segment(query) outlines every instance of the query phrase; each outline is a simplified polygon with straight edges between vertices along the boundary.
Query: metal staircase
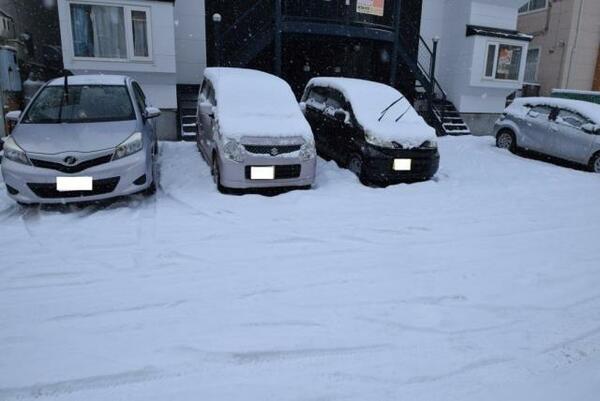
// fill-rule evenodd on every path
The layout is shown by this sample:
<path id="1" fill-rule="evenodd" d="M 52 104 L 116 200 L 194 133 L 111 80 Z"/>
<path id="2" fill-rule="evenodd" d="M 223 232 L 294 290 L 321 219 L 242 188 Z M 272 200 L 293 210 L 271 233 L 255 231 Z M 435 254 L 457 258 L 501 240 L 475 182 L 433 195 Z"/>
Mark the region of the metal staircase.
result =
<path id="1" fill-rule="evenodd" d="M 398 66 L 402 64 L 404 72 L 396 77 L 395 82 L 413 80 L 415 93 L 414 105 L 417 110 L 436 130 L 439 135 L 461 135 L 470 134 L 470 130 L 435 77 L 435 54 L 419 35 L 417 48 L 399 33 L 399 40 L 395 40 L 394 26 L 384 26 L 359 22 L 349 22 L 347 18 L 339 20 L 325 19 L 320 17 L 291 15 L 285 14 L 289 10 L 298 8 L 298 2 L 282 0 L 258 0 L 244 12 L 223 32 L 217 34 L 217 45 L 219 49 L 219 59 L 224 61 L 220 65 L 235 67 L 245 67 L 262 54 L 276 47 L 282 32 L 291 32 L 298 33 L 298 21 L 306 27 L 303 32 L 307 34 L 322 33 L 315 30 L 327 23 L 336 28 L 330 29 L 331 34 L 343 35 L 344 29 L 371 31 L 370 36 L 396 43 L 398 58 Z M 182 130 L 184 125 L 182 117 Z"/>
<path id="2" fill-rule="evenodd" d="M 180 138 L 183 140 L 188 140 L 192 141 L 195 140 L 197 129 L 196 112 L 199 87 L 198 85 L 177 85 L 177 99 L 179 114 L 179 126 Z"/>

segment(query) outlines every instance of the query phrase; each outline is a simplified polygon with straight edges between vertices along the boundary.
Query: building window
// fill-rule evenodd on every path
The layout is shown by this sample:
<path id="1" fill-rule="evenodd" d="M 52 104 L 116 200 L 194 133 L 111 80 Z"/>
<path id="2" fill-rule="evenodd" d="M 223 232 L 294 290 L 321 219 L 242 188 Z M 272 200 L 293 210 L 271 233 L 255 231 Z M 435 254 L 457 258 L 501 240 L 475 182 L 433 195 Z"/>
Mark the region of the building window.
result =
<path id="1" fill-rule="evenodd" d="M 519 76 L 523 47 L 521 46 L 496 43 L 490 43 L 487 50 L 485 71 L 484 76 L 491 79 L 516 81 L 519 80 Z"/>
<path id="2" fill-rule="evenodd" d="M 541 10 L 546 9 L 548 5 L 548 0 L 530 0 L 521 7 L 519 9 L 519 13 L 526 13 Z"/>
<path id="3" fill-rule="evenodd" d="M 529 49 L 527 54 L 524 81 L 528 83 L 537 83 L 537 78 L 538 68 L 540 56 L 540 48 L 535 48 L 533 49 Z"/>
<path id="4" fill-rule="evenodd" d="M 70 8 L 74 57 L 114 59 L 149 59 L 151 52 L 149 29 L 149 10 L 124 6 L 114 6 L 80 3 L 71 3 Z"/>

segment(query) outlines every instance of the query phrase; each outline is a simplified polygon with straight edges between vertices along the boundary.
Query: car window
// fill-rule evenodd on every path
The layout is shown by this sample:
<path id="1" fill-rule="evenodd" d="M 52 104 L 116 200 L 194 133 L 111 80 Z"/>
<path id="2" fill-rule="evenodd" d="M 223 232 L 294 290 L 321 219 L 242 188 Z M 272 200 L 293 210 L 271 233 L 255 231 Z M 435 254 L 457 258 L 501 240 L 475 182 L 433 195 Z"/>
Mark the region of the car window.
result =
<path id="1" fill-rule="evenodd" d="M 323 111 L 325 107 L 327 99 L 327 89 L 320 87 L 312 87 L 308 95 L 307 99 L 305 103 L 309 106 L 320 111 Z"/>
<path id="2" fill-rule="evenodd" d="M 548 106 L 533 106 L 529 111 L 527 114 L 529 117 L 541 120 L 547 120 L 552 112 L 552 108 Z"/>
<path id="3" fill-rule="evenodd" d="M 324 114 L 330 117 L 334 117 L 336 111 L 342 110 L 348 112 L 345 99 L 343 95 L 339 91 L 331 89 L 329 93 L 325 102 Z"/>
<path id="4" fill-rule="evenodd" d="M 208 82 L 205 78 L 202 83 L 202 84 L 199 97 L 201 103 L 207 100 L 208 98 Z"/>
<path id="5" fill-rule="evenodd" d="M 580 115 L 571 111 L 567 110 L 561 109 L 558 114 L 556 121 L 559 124 L 568 126 L 579 129 L 584 124 L 588 123 L 587 119 Z"/>
<path id="6" fill-rule="evenodd" d="M 34 100 L 23 119 L 23 123 L 49 124 L 54 123 L 76 123 L 132 120 L 136 118 L 131 98 L 126 86 L 104 85 L 79 85 L 69 86 L 66 94 L 63 85 L 59 86 L 46 86 Z"/>

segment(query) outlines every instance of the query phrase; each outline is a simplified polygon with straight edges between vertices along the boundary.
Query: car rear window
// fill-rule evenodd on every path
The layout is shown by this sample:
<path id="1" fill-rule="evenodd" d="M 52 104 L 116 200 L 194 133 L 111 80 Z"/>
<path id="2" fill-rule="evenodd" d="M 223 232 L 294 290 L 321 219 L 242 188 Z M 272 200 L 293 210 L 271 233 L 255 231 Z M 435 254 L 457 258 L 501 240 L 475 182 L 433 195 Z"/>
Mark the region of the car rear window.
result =
<path id="1" fill-rule="evenodd" d="M 23 119 L 22 123 L 73 123 L 119 121 L 135 119 L 135 114 L 129 93 L 126 86 L 102 85 L 79 85 L 75 86 L 68 86 L 67 92 L 63 86 L 46 86 L 34 100 Z"/>

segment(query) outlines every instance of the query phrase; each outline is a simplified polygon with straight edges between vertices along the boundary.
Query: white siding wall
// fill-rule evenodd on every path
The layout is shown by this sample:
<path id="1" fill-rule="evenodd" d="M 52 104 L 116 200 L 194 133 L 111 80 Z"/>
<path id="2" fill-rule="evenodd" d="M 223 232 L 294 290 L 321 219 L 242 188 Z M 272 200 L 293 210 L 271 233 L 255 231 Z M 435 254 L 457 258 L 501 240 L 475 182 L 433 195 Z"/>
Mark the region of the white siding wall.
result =
<path id="1" fill-rule="evenodd" d="M 177 83 L 184 84 L 198 84 L 202 81 L 203 72 L 206 67 L 206 44 L 205 21 L 205 4 L 204 0 L 176 0 L 174 14 L 175 22 L 175 42 L 177 77 Z"/>
<path id="2" fill-rule="evenodd" d="M 169 2 L 136 0 L 107 0 L 91 1 L 91 3 L 140 6 L 149 8 L 151 15 L 152 61 L 145 61 L 117 60 L 105 61 L 98 59 L 83 59 L 74 57 L 71 28 L 69 5 L 72 0 L 58 0 L 58 6 L 64 67 L 76 74 L 94 73 L 121 74 L 128 75 L 139 81 L 150 102 L 155 106 L 165 109 L 176 109 L 176 67 L 174 29 L 173 4 Z M 78 0 L 74 2 L 82 3 L 87 0 Z"/>
<path id="3" fill-rule="evenodd" d="M 515 29 L 517 21 L 517 11 L 523 0 L 508 0 L 501 2 L 490 0 L 423 0 L 423 10 L 421 24 L 421 34 L 429 45 L 434 36 L 440 37 L 436 67 L 436 76 L 451 100 L 461 113 L 500 113 L 504 108 L 506 96 L 522 86 L 522 82 L 506 82 L 483 79 L 487 43 L 490 38 L 479 36 L 466 36 L 466 28 L 467 24 L 506 29 Z M 524 74 L 526 46 L 521 63 L 521 78 Z M 503 39 L 503 43 L 514 43 Z M 527 42 L 513 42 L 522 45 Z"/>

